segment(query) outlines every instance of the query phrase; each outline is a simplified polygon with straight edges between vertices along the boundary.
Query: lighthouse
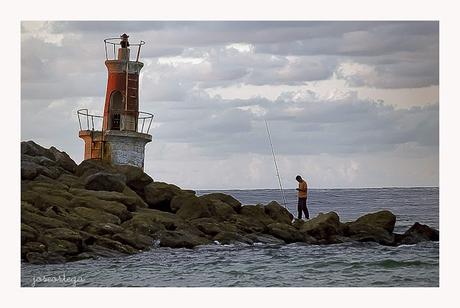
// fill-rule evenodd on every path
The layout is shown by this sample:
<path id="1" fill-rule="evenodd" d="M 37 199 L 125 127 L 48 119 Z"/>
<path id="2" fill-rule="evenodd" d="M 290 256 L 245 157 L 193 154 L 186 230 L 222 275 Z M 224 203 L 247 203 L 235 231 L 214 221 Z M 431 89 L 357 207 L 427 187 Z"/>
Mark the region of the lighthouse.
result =
<path id="1" fill-rule="evenodd" d="M 139 111 L 139 80 L 140 72 L 144 64 L 139 61 L 141 47 L 146 43 L 142 41 L 132 44 L 127 33 L 117 38 L 108 38 L 104 40 L 106 58 L 105 62 L 108 72 L 107 84 L 104 108 L 102 116 L 89 113 L 88 109 L 81 109 L 77 111 L 80 128 L 79 135 L 85 142 L 84 159 L 100 159 L 116 165 L 131 165 L 144 168 L 145 145 L 153 139 L 149 132 L 154 117 L 151 113 Z M 131 54 L 132 47 L 135 52 L 135 59 Z"/>

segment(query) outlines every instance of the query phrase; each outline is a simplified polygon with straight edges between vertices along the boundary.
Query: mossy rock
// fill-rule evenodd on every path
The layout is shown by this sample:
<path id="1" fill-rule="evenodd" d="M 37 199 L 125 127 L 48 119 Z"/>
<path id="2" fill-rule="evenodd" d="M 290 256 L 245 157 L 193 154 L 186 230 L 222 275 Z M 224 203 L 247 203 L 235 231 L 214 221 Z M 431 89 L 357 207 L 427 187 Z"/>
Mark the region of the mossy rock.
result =
<path id="1" fill-rule="evenodd" d="M 43 232 L 44 236 L 56 238 L 66 240 L 75 243 L 79 243 L 83 240 L 79 232 L 72 230 L 68 228 L 54 228 L 52 229 L 48 229 Z"/>
<path id="2" fill-rule="evenodd" d="M 240 214 L 247 217 L 251 219 L 251 221 L 257 221 L 266 226 L 275 222 L 272 218 L 265 213 L 265 209 L 263 205 L 245 205 L 240 209 Z"/>
<path id="3" fill-rule="evenodd" d="M 202 202 L 199 198 L 194 195 L 190 194 L 186 195 L 182 194 L 174 197 L 172 203 L 179 203 L 181 204 L 177 212 L 177 216 L 178 216 L 187 221 L 199 218 L 207 217 L 211 217 L 211 213 L 209 208 L 207 204 Z"/>
<path id="4" fill-rule="evenodd" d="M 235 214 L 237 215 L 232 215 L 229 220 L 229 222 L 235 226 L 236 228 L 242 232 L 247 233 L 262 233 L 266 231 L 268 226 L 258 220 L 253 219 L 250 217 L 239 214 Z"/>
<path id="5" fill-rule="evenodd" d="M 240 201 L 229 195 L 222 193 L 210 193 L 212 194 L 207 194 L 199 197 L 202 199 L 214 200 L 218 200 L 222 202 L 231 206 L 233 210 L 237 213 L 239 213 L 242 205 Z"/>
<path id="6" fill-rule="evenodd" d="M 222 231 L 213 237 L 213 240 L 219 242 L 219 243 L 224 245 L 233 244 L 242 244 L 240 243 L 251 245 L 253 244 L 253 242 L 250 238 L 246 237 L 241 234 L 234 232 Z"/>
<path id="7" fill-rule="evenodd" d="M 382 228 L 386 230 L 390 233 L 392 233 L 393 232 L 396 220 L 396 216 L 392 213 L 390 211 L 384 210 L 385 211 L 381 211 L 374 213 L 367 214 L 358 218 L 355 222 L 351 223 L 361 224 L 365 224 L 376 228 Z"/>
<path id="8" fill-rule="evenodd" d="M 33 213 L 27 211 L 23 211 L 21 214 L 21 222 L 22 222 L 38 230 L 44 229 L 59 228 L 68 228 L 69 226 L 68 224 L 62 221 L 53 218 L 47 217 L 41 214 Z"/>
<path id="9" fill-rule="evenodd" d="M 38 231 L 34 228 L 24 223 L 21 223 L 21 243 L 23 244 L 30 241 L 34 241 L 38 236 Z"/>
<path id="10" fill-rule="evenodd" d="M 213 218 L 200 218 L 192 221 L 191 224 L 197 228 L 202 232 L 207 235 L 212 236 L 214 236 L 223 231 L 221 225 Z"/>
<path id="11" fill-rule="evenodd" d="M 132 218 L 132 214 L 128 211 L 126 206 L 122 203 L 115 201 L 108 201 L 99 199 L 93 196 L 76 196 L 71 202 L 71 207 L 84 207 L 103 211 L 114 215 L 118 217 L 121 222 L 128 220 Z"/>
<path id="12" fill-rule="evenodd" d="M 120 173 L 124 175 L 126 179 L 126 185 L 138 193 L 143 194 L 145 186 L 153 182 L 153 179 L 147 174 L 141 168 L 129 165 L 121 165 L 119 166 L 115 166 L 116 170 Z"/>
<path id="13" fill-rule="evenodd" d="M 317 239 L 326 239 L 334 235 L 337 235 L 341 233 L 341 225 L 339 220 L 339 216 L 334 212 L 330 212 L 325 214 L 321 213 L 316 217 L 309 220 L 302 224 L 300 228 L 300 232 L 305 233 Z"/>
<path id="14" fill-rule="evenodd" d="M 275 201 L 271 201 L 273 202 L 268 203 L 264 208 L 266 214 L 275 221 L 279 223 L 290 224 L 291 224 L 293 217 L 293 215 L 285 208 Z"/>
<path id="15" fill-rule="evenodd" d="M 75 207 L 73 210 L 76 214 L 89 221 L 103 222 L 104 223 L 106 222 L 115 224 L 119 225 L 121 222 L 119 217 L 115 215 L 109 213 L 102 210 L 89 208 L 87 207 Z"/>
<path id="16" fill-rule="evenodd" d="M 92 251 L 92 246 L 101 246 L 107 249 L 111 250 L 125 254 L 133 254 L 138 252 L 138 250 L 129 245 L 120 242 L 107 237 L 91 234 L 83 231 L 79 231 L 82 236 L 86 245 L 85 251 Z"/>
<path id="17" fill-rule="evenodd" d="M 270 224 L 268 227 L 268 233 L 278 238 L 283 240 L 287 243 L 302 242 L 304 237 L 303 236 L 297 229 L 292 226 L 288 224 L 282 223 L 277 222 L 277 223 Z"/>
<path id="18" fill-rule="evenodd" d="M 204 237 L 201 237 L 181 231 L 171 231 L 165 230 L 167 231 L 161 231 L 157 233 L 155 239 L 159 240 L 159 244 L 161 247 L 182 248 L 192 248 L 199 245 L 204 245 L 212 243 L 210 240 Z"/>
<path id="19" fill-rule="evenodd" d="M 124 231 L 124 225 L 123 227 L 115 224 L 109 223 L 95 222 L 91 222 L 82 230 L 89 233 L 102 236 L 105 235 L 112 235 L 116 233 L 120 233 Z"/>
<path id="20" fill-rule="evenodd" d="M 85 189 L 89 190 L 102 191 L 113 191 L 122 192 L 125 187 L 125 178 L 123 175 L 100 171 L 87 177 L 86 178 L 84 183 Z"/>
<path id="21" fill-rule="evenodd" d="M 174 197 L 183 193 L 183 191 L 178 187 L 174 185 L 161 182 L 153 182 L 144 187 L 144 201 L 148 204 L 149 208 L 156 209 L 163 211 L 173 212 L 170 206 L 171 201 Z"/>
<path id="22" fill-rule="evenodd" d="M 111 238 L 122 243 L 127 244 L 135 248 L 140 250 L 144 250 L 149 248 L 153 245 L 153 241 L 152 237 L 142 234 L 137 233 L 130 230 L 126 230 L 122 232 L 114 234 Z"/>
<path id="23" fill-rule="evenodd" d="M 229 219 L 232 215 L 237 214 L 237 213 L 232 206 L 227 203 L 224 202 L 219 199 L 200 196 L 202 197 L 199 197 L 201 203 L 205 204 L 210 212 L 211 216 L 219 221 L 224 221 Z"/>

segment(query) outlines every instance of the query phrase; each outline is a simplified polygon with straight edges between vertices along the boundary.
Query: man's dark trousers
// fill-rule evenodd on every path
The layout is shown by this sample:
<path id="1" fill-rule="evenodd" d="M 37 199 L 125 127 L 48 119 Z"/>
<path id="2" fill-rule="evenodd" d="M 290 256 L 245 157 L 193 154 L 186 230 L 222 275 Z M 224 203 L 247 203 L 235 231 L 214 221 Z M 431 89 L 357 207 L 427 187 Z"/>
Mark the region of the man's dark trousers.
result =
<path id="1" fill-rule="evenodd" d="M 302 217 L 302 212 L 303 210 L 306 219 L 309 219 L 309 213 L 306 204 L 307 198 L 298 198 L 298 219 L 301 219 Z"/>

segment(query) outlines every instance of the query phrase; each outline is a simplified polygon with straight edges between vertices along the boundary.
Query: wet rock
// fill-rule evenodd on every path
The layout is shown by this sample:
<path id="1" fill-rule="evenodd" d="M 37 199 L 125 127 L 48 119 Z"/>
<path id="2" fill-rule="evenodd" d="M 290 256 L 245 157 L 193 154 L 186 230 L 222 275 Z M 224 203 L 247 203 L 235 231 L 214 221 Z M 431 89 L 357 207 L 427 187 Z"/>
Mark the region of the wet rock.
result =
<path id="1" fill-rule="evenodd" d="M 26 258 L 27 253 L 32 252 L 42 253 L 46 251 L 46 247 L 43 243 L 39 242 L 27 242 L 21 246 L 21 256 L 23 259 L 27 259 Z"/>
<path id="2" fill-rule="evenodd" d="M 369 227 L 382 228 L 386 230 L 390 233 L 393 233 L 394 227 L 396 220 L 396 216 L 392 213 L 390 211 L 384 210 L 385 211 L 381 211 L 374 213 L 367 214 L 358 218 L 354 223 L 359 224 L 365 224 L 371 226 Z"/>
<path id="3" fill-rule="evenodd" d="M 152 237 L 134 232 L 130 230 L 125 230 L 125 231 L 113 235 L 112 238 L 113 239 L 122 243 L 127 244 L 139 250 L 144 250 L 149 248 L 153 245 L 153 241 Z"/>
<path id="4" fill-rule="evenodd" d="M 125 254 L 133 254 L 139 251 L 131 246 L 109 238 L 92 234 L 83 231 L 79 231 L 82 236 L 86 247 L 85 251 L 93 251 L 94 246 L 101 246 L 107 249 L 111 250 Z"/>
<path id="5" fill-rule="evenodd" d="M 399 245 L 403 244 L 408 245 L 414 244 L 425 241 L 439 241 L 439 231 L 428 226 L 417 222 L 412 226 L 402 235 L 397 235 L 396 244 Z"/>
<path id="6" fill-rule="evenodd" d="M 259 233 L 251 233 L 253 234 L 248 234 L 245 236 L 253 241 L 253 243 L 258 243 L 274 245 L 281 245 L 287 243 L 283 240 L 268 234 Z"/>
<path id="7" fill-rule="evenodd" d="M 268 226 L 268 233 L 288 243 L 300 242 L 303 241 L 303 235 L 295 228 L 290 225 L 282 223 L 276 222 L 278 223 L 273 223 L 269 225 Z"/>
<path id="8" fill-rule="evenodd" d="M 394 235 L 388 232 L 386 229 L 379 227 L 361 223 L 354 222 L 354 223 L 345 224 L 345 227 L 343 229 L 343 234 L 348 237 L 352 240 L 363 242 L 376 242 L 383 245 L 393 245 L 395 240 Z"/>
<path id="9" fill-rule="evenodd" d="M 300 232 L 313 237 L 317 239 L 324 239 L 326 240 L 332 236 L 340 234 L 340 230 L 341 228 L 339 219 L 338 215 L 334 212 L 330 212 L 325 214 L 321 213 L 318 216 L 307 221 L 301 225 L 299 230 Z"/>
<path id="10" fill-rule="evenodd" d="M 253 244 L 253 241 L 249 238 L 240 234 L 235 232 L 223 231 L 214 236 L 213 241 L 216 241 L 224 245 L 233 244 L 237 244 L 241 243 L 251 245 Z"/>
<path id="11" fill-rule="evenodd" d="M 293 219 L 293 215 L 285 208 L 275 201 L 272 201 L 264 207 L 265 213 L 271 218 L 278 223 L 291 224 L 291 223 Z"/>
<path id="12" fill-rule="evenodd" d="M 174 185 L 161 182 L 153 182 L 144 187 L 144 199 L 150 208 L 159 210 L 172 212 L 170 205 L 171 201 L 174 197 L 183 193 L 180 188 Z"/>
<path id="13" fill-rule="evenodd" d="M 59 254 L 51 252 L 52 253 L 46 252 L 28 252 L 25 257 L 26 261 L 27 261 L 32 264 L 49 264 L 62 263 L 66 261 L 65 257 Z"/>
<path id="14" fill-rule="evenodd" d="M 181 231 L 171 231 L 165 230 L 167 231 L 161 231 L 156 234 L 156 239 L 159 240 L 159 244 L 161 247 L 182 248 L 192 248 L 196 246 L 201 245 L 209 244 L 212 242 L 204 237 L 200 237 Z"/>
<path id="15" fill-rule="evenodd" d="M 123 192 L 125 185 L 125 180 L 124 176 L 118 174 L 114 174 L 101 171 L 86 177 L 85 184 L 85 189 L 89 190 L 102 191 L 112 191 Z"/>

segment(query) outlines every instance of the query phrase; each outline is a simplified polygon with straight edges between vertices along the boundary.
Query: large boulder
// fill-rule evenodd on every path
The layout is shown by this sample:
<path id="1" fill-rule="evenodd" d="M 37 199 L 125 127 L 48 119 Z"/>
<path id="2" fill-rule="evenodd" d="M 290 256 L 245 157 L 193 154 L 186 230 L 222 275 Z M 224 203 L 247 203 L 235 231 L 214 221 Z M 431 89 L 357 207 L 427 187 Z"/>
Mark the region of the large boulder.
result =
<path id="1" fill-rule="evenodd" d="M 46 157 L 51 160 L 54 160 L 54 154 L 49 150 L 39 145 L 32 141 L 24 141 L 22 142 L 21 143 L 21 154 L 25 154 L 31 156 L 42 156 Z"/>
<path id="2" fill-rule="evenodd" d="M 123 192 L 125 185 L 125 177 L 121 175 L 101 171 L 91 175 L 86 178 L 85 183 L 85 189 L 89 190 L 102 191 L 112 191 Z"/>
<path id="3" fill-rule="evenodd" d="M 176 203 L 180 203 L 180 207 L 178 204 L 177 206 L 179 209 L 176 214 L 184 220 L 188 221 L 199 218 L 207 217 L 211 217 L 211 213 L 209 208 L 207 204 L 201 201 L 197 196 L 190 194 L 181 194 L 183 195 L 175 196 L 172 200 L 171 205 L 174 205 Z"/>
<path id="4" fill-rule="evenodd" d="M 232 215 L 237 214 L 234 207 L 228 203 L 221 201 L 225 198 L 218 199 L 218 198 L 209 197 L 209 195 L 207 195 L 199 197 L 200 202 L 205 205 L 208 209 L 211 215 L 211 216 L 220 221 L 224 221 L 229 219 Z M 221 195 L 226 196 L 223 194 L 218 194 Z"/>
<path id="5" fill-rule="evenodd" d="M 408 245 L 414 244 L 425 241 L 439 241 L 439 231 L 428 226 L 417 222 L 407 230 L 404 234 L 400 235 L 396 235 L 396 244 L 399 245 L 403 244 Z"/>
<path id="6" fill-rule="evenodd" d="M 355 241 L 366 242 L 376 242 L 380 244 L 390 246 L 394 244 L 395 240 L 394 235 L 390 233 L 385 229 L 381 227 L 366 224 L 358 223 L 354 222 L 345 224 L 342 230 L 344 235 Z"/>
<path id="7" fill-rule="evenodd" d="M 153 182 L 144 187 L 144 199 L 150 208 L 159 210 L 164 211 L 172 212 L 170 205 L 171 201 L 174 197 L 183 193 L 183 191 L 178 187 L 174 185 L 161 182 Z"/>
<path id="8" fill-rule="evenodd" d="M 313 237 L 319 240 L 324 240 L 326 244 L 328 240 L 339 234 L 341 225 L 339 220 L 339 216 L 334 212 L 330 212 L 325 214 L 321 213 L 318 216 L 307 221 L 301 225 L 299 230 L 300 232 Z"/>
<path id="9" fill-rule="evenodd" d="M 275 222 L 270 216 L 266 214 L 265 209 L 263 205 L 257 204 L 259 205 L 245 205 L 241 207 L 240 213 L 241 215 L 246 217 L 255 222 L 256 221 L 262 224 L 266 227 L 270 224 Z"/>
<path id="10" fill-rule="evenodd" d="M 371 227 L 382 228 L 386 230 L 390 233 L 392 233 L 393 232 L 396 220 L 396 216 L 392 213 L 389 211 L 385 210 L 374 213 L 372 213 L 364 215 L 358 218 L 354 223 L 359 224 L 365 224 L 370 226 Z"/>
<path id="11" fill-rule="evenodd" d="M 48 150 L 54 155 L 54 160 L 58 166 L 59 166 L 68 171 L 72 173 L 75 173 L 77 166 L 77 165 L 70 157 L 66 152 L 62 152 L 58 150 L 54 147 L 52 147 Z"/>
<path id="12" fill-rule="evenodd" d="M 126 185 L 139 194 L 142 195 L 144 194 L 144 187 L 153 182 L 153 179 L 147 174 L 141 168 L 129 165 L 123 165 L 115 167 L 118 172 L 122 174 L 126 177 Z"/>
<path id="13" fill-rule="evenodd" d="M 237 215 L 232 215 L 229 220 L 229 222 L 233 224 L 240 232 L 247 233 L 262 233 L 266 231 L 267 231 L 267 227 L 269 224 L 275 222 L 273 221 L 269 222 L 268 224 L 264 224 L 264 223 L 251 217 L 239 214 L 235 214 Z"/>
<path id="14" fill-rule="evenodd" d="M 201 199 L 206 200 L 217 200 L 229 205 L 237 213 L 239 213 L 241 208 L 241 202 L 237 200 L 233 197 L 229 195 L 221 193 L 210 193 L 212 194 L 207 194 L 200 197 Z"/>
<path id="15" fill-rule="evenodd" d="M 268 233 L 278 238 L 283 240 L 287 243 L 299 242 L 303 241 L 304 237 L 297 229 L 292 226 L 288 224 L 276 222 L 269 225 L 268 226 Z"/>
<path id="16" fill-rule="evenodd" d="M 88 177 L 88 176 L 102 171 L 112 173 L 117 173 L 116 168 L 115 170 L 114 166 L 107 162 L 99 159 L 89 159 L 83 161 L 76 167 L 75 174 L 76 176 L 84 178 Z"/>
<path id="17" fill-rule="evenodd" d="M 279 223 L 290 224 L 291 224 L 293 217 L 293 215 L 285 208 L 275 201 L 272 201 L 264 207 L 265 213 L 275 221 Z"/>

